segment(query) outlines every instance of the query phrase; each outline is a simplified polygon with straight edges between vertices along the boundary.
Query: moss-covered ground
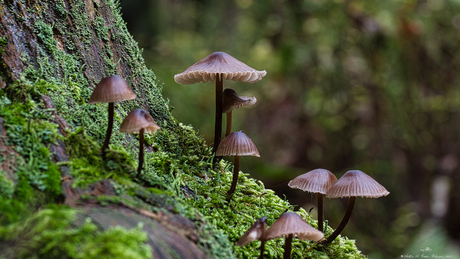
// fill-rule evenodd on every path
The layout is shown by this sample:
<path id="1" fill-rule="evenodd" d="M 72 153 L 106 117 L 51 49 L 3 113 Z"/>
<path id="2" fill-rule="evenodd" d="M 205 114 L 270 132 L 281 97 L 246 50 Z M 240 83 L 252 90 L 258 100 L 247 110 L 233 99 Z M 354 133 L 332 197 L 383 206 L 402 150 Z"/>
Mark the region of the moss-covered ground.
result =
<path id="1" fill-rule="evenodd" d="M 232 164 L 223 160 L 213 169 L 211 150 L 191 126 L 184 126 L 172 117 L 168 103 L 161 97 L 161 87 L 155 79 L 154 73 L 145 67 L 140 51 L 122 21 L 117 3 L 110 1 L 94 2 L 97 8 L 109 8 L 115 17 L 114 26 L 108 28 L 97 10 L 92 20 L 77 10 L 84 3 L 76 4 L 69 10 L 58 3 L 51 8 L 63 17 L 72 16 L 79 35 L 66 35 L 66 30 L 57 23 L 35 22 L 33 26 L 41 44 L 37 44 L 39 66 L 31 65 L 25 69 L 20 80 L 8 81 L 8 75 L 3 70 L 1 75 L 8 83 L 6 89 L 0 89 L 0 116 L 5 132 L 6 146 L 14 151 L 1 159 L 2 164 L 11 166 L 0 172 L 0 249 L 9 252 L 0 256 L 0 258 L 139 258 L 150 258 L 148 246 L 144 245 L 146 237 L 139 228 L 128 230 L 117 227 L 106 230 L 98 229 L 90 220 L 78 225 L 72 224 L 79 207 L 71 208 L 63 204 L 65 198 L 61 185 L 62 167 L 68 168 L 74 187 L 84 188 L 90 184 L 108 178 L 114 187 L 116 196 L 83 197 L 101 205 L 122 203 L 152 211 L 169 209 L 192 220 L 196 224 L 200 238 L 197 245 L 211 258 L 247 258 L 258 255 L 259 241 L 243 247 L 233 246 L 239 237 L 260 217 L 267 216 L 269 226 L 285 211 L 293 211 L 294 206 L 264 187 L 263 183 L 244 173 L 240 174 L 237 189 L 229 203 L 226 196 L 232 177 Z M 127 79 L 138 96 L 138 100 L 116 103 L 115 124 L 106 160 L 101 159 L 100 150 L 107 126 L 107 104 L 86 104 L 95 84 L 82 71 L 91 71 L 78 53 L 73 53 L 72 37 L 90 41 L 91 33 L 96 33 L 104 44 L 105 52 L 100 54 L 104 61 L 104 71 L 108 74 L 117 74 L 117 61 L 111 43 L 116 41 L 123 44 L 126 55 L 121 57 L 128 63 L 132 75 Z M 137 177 L 138 145 L 137 136 L 120 133 L 117 128 L 130 110 L 141 107 L 148 110 L 162 128 L 153 135 L 146 135 L 146 150 L 144 171 Z M 324 248 L 312 242 L 294 240 L 293 245 L 293 258 L 362 258 L 353 241 L 343 237 Z M 266 242 L 266 253 L 271 258 L 281 258 L 284 240 L 277 239 Z M 50 146 L 65 143 L 68 160 L 54 163 Z M 68 123 L 69 127 L 60 128 L 53 110 L 45 106 L 42 99 L 45 95 L 50 97 L 59 115 Z M 314 226 L 318 223 L 301 208 L 297 213 Z M 63 48 L 56 39 L 56 30 L 63 39 Z M 43 9 L 29 10 L 41 15 Z M 15 249 L 9 250 L 4 247 L 14 245 Z M 33 58 L 25 55 L 24 60 Z"/>

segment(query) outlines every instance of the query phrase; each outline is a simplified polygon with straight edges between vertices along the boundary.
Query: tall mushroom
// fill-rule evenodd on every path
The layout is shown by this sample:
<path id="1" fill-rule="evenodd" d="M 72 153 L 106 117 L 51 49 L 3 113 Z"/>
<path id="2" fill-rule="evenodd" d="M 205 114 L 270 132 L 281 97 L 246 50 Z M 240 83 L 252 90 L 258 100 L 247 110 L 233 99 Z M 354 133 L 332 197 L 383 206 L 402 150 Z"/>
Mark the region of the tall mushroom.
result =
<path id="1" fill-rule="evenodd" d="M 285 237 L 285 241 L 284 254 L 283 258 L 286 259 L 290 258 L 291 254 L 292 240 L 295 236 L 296 237 L 302 240 L 310 240 L 317 241 L 321 240 L 325 236 L 322 232 L 316 229 L 311 226 L 306 222 L 297 214 L 293 212 L 286 212 L 281 215 L 265 232 L 265 240 L 269 240 L 277 238 Z"/>
<path id="2" fill-rule="evenodd" d="M 230 88 L 226 88 L 223 92 L 223 110 L 222 112 L 227 114 L 226 127 L 226 131 L 225 136 L 227 136 L 231 133 L 232 123 L 232 110 L 243 106 L 250 106 L 256 103 L 256 98 L 254 97 L 238 96 L 238 95 L 234 90 Z"/>
<path id="3" fill-rule="evenodd" d="M 350 218 L 354 205 L 356 197 L 376 198 L 388 195 L 390 193 L 385 188 L 371 177 L 360 170 L 349 170 L 326 192 L 326 198 L 336 198 L 349 197 L 349 200 L 346 212 L 340 224 L 334 232 L 321 243 L 325 245 L 333 241 L 342 231 Z"/>
<path id="4" fill-rule="evenodd" d="M 325 169 L 316 169 L 303 174 L 298 176 L 289 182 L 288 187 L 300 189 L 306 192 L 314 193 L 317 195 L 318 217 L 318 230 L 323 231 L 323 197 L 329 189 L 337 180 L 336 176 L 329 171 Z"/>
<path id="5" fill-rule="evenodd" d="M 265 234 L 267 225 L 266 221 L 268 217 L 261 217 L 252 225 L 238 241 L 236 245 L 239 246 L 244 246 L 256 240 L 260 240 L 261 241 L 260 252 L 260 259 L 264 259 L 263 258 L 265 243 Z"/>
<path id="6" fill-rule="evenodd" d="M 215 126 L 215 133 L 213 151 L 215 153 L 221 140 L 222 128 L 222 101 L 223 79 L 252 83 L 259 81 L 262 77 L 266 75 L 266 71 L 258 71 L 248 66 L 225 52 L 214 52 L 188 68 L 183 72 L 174 76 L 175 83 L 184 84 L 194 84 L 200 82 L 204 83 L 207 82 L 216 81 L 216 103 Z"/>
<path id="7" fill-rule="evenodd" d="M 139 175 L 142 169 L 144 161 L 144 150 L 143 146 L 144 140 L 144 133 L 148 133 L 152 134 L 156 132 L 160 127 L 155 123 L 153 119 L 148 112 L 142 109 L 135 109 L 128 114 L 125 118 L 120 126 L 120 131 L 127 133 L 139 133 L 139 162 L 138 166 L 137 175 Z"/>
<path id="8" fill-rule="evenodd" d="M 216 152 L 216 156 L 234 156 L 234 167 L 232 183 L 230 189 L 227 194 L 230 198 L 234 192 L 236 188 L 239 172 L 239 156 L 252 156 L 261 157 L 256 147 L 250 138 L 246 134 L 241 131 L 232 133 L 222 140 Z"/>
<path id="9" fill-rule="evenodd" d="M 114 102 L 118 101 L 131 100 L 136 98 L 136 95 L 126 81 L 122 78 L 116 75 L 114 75 L 104 78 L 96 85 L 90 98 L 88 104 L 99 103 L 109 103 L 108 108 L 108 126 L 104 143 L 101 150 L 103 159 L 105 159 L 105 152 L 108 147 L 113 127 L 114 107 Z"/>

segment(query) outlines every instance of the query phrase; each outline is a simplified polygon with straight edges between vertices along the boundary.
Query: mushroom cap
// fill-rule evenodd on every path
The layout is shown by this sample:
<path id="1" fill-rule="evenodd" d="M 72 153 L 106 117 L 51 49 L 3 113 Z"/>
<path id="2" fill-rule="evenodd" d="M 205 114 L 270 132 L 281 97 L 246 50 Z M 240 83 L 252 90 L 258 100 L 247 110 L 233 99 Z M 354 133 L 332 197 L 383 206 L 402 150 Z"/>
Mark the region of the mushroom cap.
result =
<path id="1" fill-rule="evenodd" d="M 248 66 L 225 52 L 215 52 L 197 62 L 188 68 L 183 72 L 174 76 L 175 83 L 184 84 L 194 84 L 200 82 L 210 82 L 216 79 L 217 74 L 222 74 L 222 79 L 252 83 L 259 81 L 262 77 L 266 75 L 266 71 L 258 71 Z"/>
<path id="2" fill-rule="evenodd" d="M 325 169 L 315 169 L 304 174 L 298 176 L 289 182 L 288 186 L 292 188 L 300 189 L 306 192 L 326 194 L 326 193 L 337 180 L 336 176 L 329 171 Z"/>
<path id="3" fill-rule="evenodd" d="M 260 240 L 266 228 L 266 223 L 267 217 L 261 217 L 252 225 L 238 241 L 236 245 L 239 246 L 244 246 L 256 240 Z"/>
<path id="4" fill-rule="evenodd" d="M 350 170 L 345 173 L 326 193 L 326 197 L 331 198 L 353 197 L 357 197 L 376 198 L 388 195 L 389 193 L 385 188 L 371 177 L 363 172 L 359 170 Z"/>
<path id="5" fill-rule="evenodd" d="M 234 90 L 230 88 L 226 88 L 223 92 L 222 99 L 223 97 L 223 113 L 228 113 L 234 109 L 238 108 L 242 106 L 249 106 L 254 105 L 257 101 L 255 97 L 238 96 L 238 94 Z"/>
<path id="6" fill-rule="evenodd" d="M 310 240 L 317 241 L 321 240 L 325 235 L 320 231 L 311 226 L 306 222 L 297 214 L 293 212 L 286 212 L 281 215 L 268 229 L 265 234 L 265 239 L 269 240 L 285 236 L 285 237 L 292 234 L 298 238 L 302 240 Z"/>
<path id="7" fill-rule="evenodd" d="M 241 131 L 233 132 L 223 139 L 220 143 L 216 151 L 216 156 L 252 156 L 261 157 L 255 145 L 252 141 L 246 134 Z"/>
<path id="8" fill-rule="evenodd" d="M 141 129 L 144 129 L 144 133 L 155 133 L 160 127 L 155 123 L 153 119 L 148 112 L 142 109 L 135 109 L 128 114 L 125 118 L 120 126 L 120 131 L 127 133 L 139 133 Z"/>
<path id="9" fill-rule="evenodd" d="M 136 98 L 136 95 L 126 81 L 122 78 L 116 75 L 113 75 L 108 77 L 103 78 L 96 86 L 93 91 L 88 103 L 90 104 L 95 103 L 109 103 L 118 101 L 131 100 Z"/>

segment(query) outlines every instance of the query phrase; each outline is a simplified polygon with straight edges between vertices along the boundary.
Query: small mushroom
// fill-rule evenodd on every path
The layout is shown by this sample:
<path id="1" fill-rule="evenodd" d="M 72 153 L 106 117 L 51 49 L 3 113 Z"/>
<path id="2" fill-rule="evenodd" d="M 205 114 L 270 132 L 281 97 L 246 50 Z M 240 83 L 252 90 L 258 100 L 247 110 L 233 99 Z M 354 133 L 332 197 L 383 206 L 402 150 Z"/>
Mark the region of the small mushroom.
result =
<path id="1" fill-rule="evenodd" d="M 265 240 L 264 238 L 266 230 L 267 225 L 266 221 L 268 217 L 261 217 L 252 225 L 238 241 L 236 245 L 239 246 L 244 246 L 256 240 L 260 240 L 261 241 L 260 252 L 260 259 L 264 258 L 263 257 L 265 244 Z"/>
<path id="2" fill-rule="evenodd" d="M 231 133 L 232 121 L 232 113 L 233 109 L 236 109 L 243 106 L 249 106 L 254 105 L 257 101 L 255 97 L 238 96 L 238 95 L 234 90 L 230 88 L 226 88 L 223 92 L 223 113 L 226 113 L 227 115 L 226 132 L 225 136 L 227 136 Z"/>
<path id="3" fill-rule="evenodd" d="M 142 169 L 144 161 L 144 150 L 143 146 L 144 140 L 144 133 L 154 134 L 160 127 L 155 123 L 153 119 L 148 112 L 142 109 L 135 109 L 128 114 L 125 118 L 120 126 L 120 131 L 127 133 L 139 133 L 139 158 L 138 171 L 137 175 L 139 175 Z"/>
<path id="4" fill-rule="evenodd" d="M 103 158 L 105 158 L 105 152 L 108 147 L 113 127 L 114 107 L 114 102 L 118 101 L 131 100 L 136 98 L 136 96 L 129 85 L 124 79 L 116 75 L 114 75 L 104 78 L 96 85 L 90 98 L 88 104 L 99 103 L 109 103 L 108 108 L 108 126 L 104 143 L 101 150 Z"/>
<path id="5" fill-rule="evenodd" d="M 325 236 L 322 232 L 316 229 L 311 226 L 306 222 L 297 214 L 293 212 L 286 212 L 281 215 L 265 232 L 265 239 L 266 241 L 277 238 L 285 237 L 287 239 L 285 241 L 284 254 L 283 258 L 286 259 L 291 257 L 292 238 L 296 237 L 302 240 L 310 240 L 317 241 L 321 240 Z"/>
<path id="6" fill-rule="evenodd" d="M 250 138 L 246 134 L 241 131 L 230 133 L 226 138 L 224 138 L 221 142 L 216 152 L 216 156 L 234 156 L 234 165 L 233 178 L 232 183 L 230 189 L 227 194 L 230 198 L 234 192 L 236 188 L 238 178 L 239 170 L 239 156 L 252 156 L 261 157 L 256 147 Z"/>
<path id="7" fill-rule="evenodd" d="M 216 103 L 215 126 L 215 133 L 213 151 L 215 153 L 221 140 L 222 128 L 222 101 L 223 79 L 252 83 L 259 81 L 262 77 L 266 75 L 266 71 L 258 71 L 248 66 L 225 52 L 214 52 L 191 66 L 181 73 L 174 76 L 175 83 L 184 84 L 194 84 L 200 82 L 204 83 L 207 82 L 216 81 Z"/>
<path id="8" fill-rule="evenodd" d="M 318 230 L 323 231 L 323 221 L 324 217 L 323 212 L 323 197 L 329 189 L 337 180 L 336 176 L 329 171 L 325 169 L 316 169 L 303 174 L 298 176 L 289 182 L 288 187 L 300 189 L 306 192 L 316 193 L 317 197 L 318 215 Z"/>
<path id="9" fill-rule="evenodd" d="M 354 205 L 356 197 L 376 198 L 389 195 L 389 192 L 385 188 L 371 177 L 360 170 L 349 170 L 326 192 L 326 198 L 336 198 L 349 197 L 349 200 L 346 212 L 341 222 L 334 232 L 321 243 L 325 245 L 333 241 L 342 231 L 350 218 Z"/>

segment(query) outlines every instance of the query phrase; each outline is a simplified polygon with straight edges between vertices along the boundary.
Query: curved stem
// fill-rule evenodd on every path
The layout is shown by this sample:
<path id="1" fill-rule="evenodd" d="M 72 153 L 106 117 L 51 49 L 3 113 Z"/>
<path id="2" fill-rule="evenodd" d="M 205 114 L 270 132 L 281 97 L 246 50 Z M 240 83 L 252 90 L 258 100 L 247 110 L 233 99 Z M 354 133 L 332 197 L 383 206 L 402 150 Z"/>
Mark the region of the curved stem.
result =
<path id="1" fill-rule="evenodd" d="M 230 189 L 227 194 L 229 196 L 231 196 L 234 192 L 235 191 L 238 179 L 239 171 L 239 156 L 234 156 L 234 165 L 233 178 L 232 183 Z"/>
<path id="2" fill-rule="evenodd" d="M 104 160 L 106 155 L 106 150 L 108 147 L 110 140 L 113 127 L 114 108 L 114 104 L 112 101 L 108 106 L 108 120 L 109 118 L 108 124 L 105 141 L 102 147 L 102 156 Z"/>
<path id="3" fill-rule="evenodd" d="M 225 121 L 227 121 L 226 126 L 226 132 L 225 137 L 226 137 L 231 133 L 232 123 L 232 111 L 231 111 L 229 112 L 228 112 L 226 116 L 227 120 Z"/>
<path id="4" fill-rule="evenodd" d="M 215 125 L 215 133 L 214 140 L 213 153 L 215 154 L 216 151 L 219 145 L 221 140 L 222 128 L 222 97 L 223 87 L 222 74 L 217 74 L 216 77 L 216 104 Z M 221 157 L 214 157 L 213 166 L 214 166 L 217 161 L 221 159 Z"/>
<path id="5" fill-rule="evenodd" d="M 326 245 L 333 241 L 341 232 L 343 230 L 347 223 L 350 218 L 351 214 L 352 213 L 356 197 L 350 197 L 349 200 L 346 213 L 345 214 L 340 224 L 337 228 L 325 241 L 321 242 L 321 244 Z"/>
<path id="6" fill-rule="evenodd" d="M 283 259 L 290 259 L 291 257 L 291 252 L 292 244 L 293 234 L 290 234 L 290 235 L 286 237 L 285 242 L 284 252 Z"/>
<path id="7" fill-rule="evenodd" d="M 139 176 L 143 167 L 144 159 L 144 150 L 143 146 L 144 142 L 144 128 L 142 128 L 139 133 L 139 163 L 138 165 L 137 176 Z"/>
<path id="8" fill-rule="evenodd" d="M 317 198 L 318 216 L 318 230 L 322 232 L 324 232 L 323 223 L 324 218 L 323 209 L 323 194 L 319 193 L 317 193 Z"/>

